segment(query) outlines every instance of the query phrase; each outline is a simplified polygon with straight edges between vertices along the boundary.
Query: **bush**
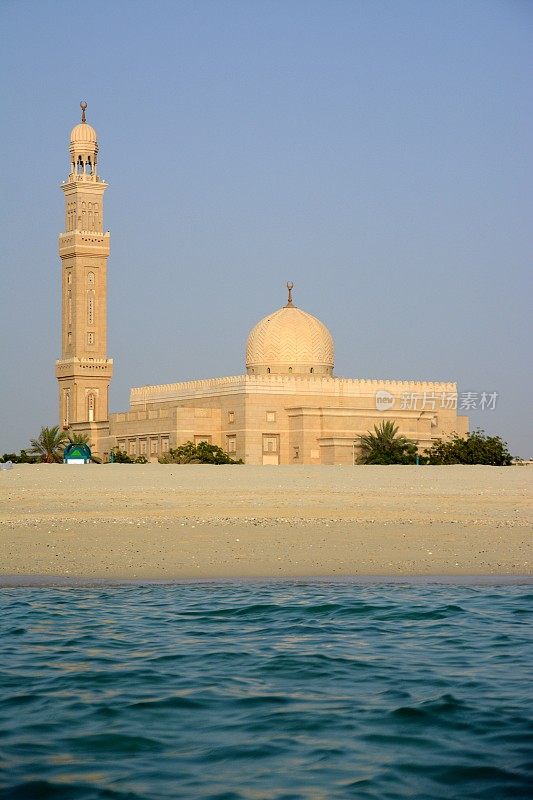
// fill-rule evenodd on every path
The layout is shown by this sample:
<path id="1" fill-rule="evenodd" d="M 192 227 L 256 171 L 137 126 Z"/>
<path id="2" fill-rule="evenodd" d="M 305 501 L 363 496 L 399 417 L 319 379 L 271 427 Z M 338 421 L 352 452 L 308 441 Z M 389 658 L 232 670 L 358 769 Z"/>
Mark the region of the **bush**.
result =
<path id="1" fill-rule="evenodd" d="M 15 453 L 4 453 L 0 458 L 0 463 L 5 463 L 9 461 L 13 463 L 30 463 L 32 464 L 37 463 L 37 459 L 28 454 L 26 450 L 22 449 L 18 455 Z"/>
<path id="2" fill-rule="evenodd" d="M 109 463 L 114 463 L 129 464 L 134 463 L 128 454 L 124 451 L 122 451 L 117 448 L 112 448 L 109 461 Z"/>
<path id="3" fill-rule="evenodd" d="M 178 446 L 159 458 L 159 463 L 166 464 L 243 464 L 242 460 L 235 461 L 221 448 L 206 442 L 201 442 L 196 445 L 189 441 L 182 445 Z"/>
<path id="4" fill-rule="evenodd" d="M 124 451 L 122 451 L 117 448 L 112 448 L 111 452 L 111 456 L 108 463 L 133 464 L 145 464 L 149 463 L 147 457 L 143 455 L 138 456 L 133 458 Z"/>
<path id="5" fill-rule="evenodd" d="M 513 460 L 506 443 L 498 436 L 489 436 L 481 429 L 477 429 L 461 437 L 455 432 L 448 441 L 438 440 L 430 449 L 425 451 L 428 463 L 433 465 L 460 464 L 476 464 L 498 466 L 507 466 L 512 464 Z"/>

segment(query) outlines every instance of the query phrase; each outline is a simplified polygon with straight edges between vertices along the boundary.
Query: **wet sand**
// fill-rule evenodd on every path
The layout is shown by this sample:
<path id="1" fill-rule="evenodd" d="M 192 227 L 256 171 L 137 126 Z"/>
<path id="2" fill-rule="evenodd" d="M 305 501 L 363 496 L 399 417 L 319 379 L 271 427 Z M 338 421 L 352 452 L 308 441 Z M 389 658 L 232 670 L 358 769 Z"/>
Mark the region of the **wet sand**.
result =
<path id="1" fill-rule="evenodd" d="M 54 576 L 89 579 L 201 579 L 210 578 L 340 576 L 531 575 L 533 532 L 532 502 L 533 467 L 277 467 L 134 465 L 77 466 L 55 465 L 15 465 L 11 471 L 0 471 L 0 574 L 7 576 Z"/>

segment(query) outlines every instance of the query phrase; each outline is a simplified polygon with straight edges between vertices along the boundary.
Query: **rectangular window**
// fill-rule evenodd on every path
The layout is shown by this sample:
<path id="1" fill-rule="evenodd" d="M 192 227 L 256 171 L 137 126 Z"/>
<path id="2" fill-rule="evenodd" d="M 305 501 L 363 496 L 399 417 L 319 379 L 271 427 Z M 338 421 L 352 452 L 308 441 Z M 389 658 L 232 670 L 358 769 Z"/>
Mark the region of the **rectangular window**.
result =
<path id="1" fill-rule="evenodd" d="M 140 454 L 146 456 L 147 452 L 147 443 L 146 439 L 141 439 L 140 442 Z"/>
<path id="2" fill-rule="evenodd" d="M 125 452 L 126 450 L 126 441 L 124 440 L 118 440 L 117 446 L 120 451 Z"/>
<path id="3" fill-rule="evenodd" d="M 129 443 L 129 455 L 131 456 L 135 456 L 136 454 L 136 440 L 130 440 Z"/>
<path id="4" fill-rule="evenodd" d="M 277 453 L 279 450 L 279 435 L 263 434 L 263 453 Z"/>
<path id="5" fill-rule="evenodd" d="M 203 442 L 210 443 L 211 443 L 211 436 L 209 435 L 195 435 L 194 438 L 194 444 L 198 444 Z"/>
<path id="6" fill-rule="evenodd" d="M 276 412 L 274 411 L 267 411 L 266 414 L 266 420 L 269 424 L 270 423 L 276 422 Z"/>
<path id="7" fill-rule="evenodd" d="M 227 436 L 227 453 L 232 454 L 236 453 L 236 436 L 232 435 L 234 436 Z"/>
<path id="8" fill-rule="evenodd" d="M 157 438 L 152 438 L 150 441 L 150 454 L 153 455 L 157 455 L 158 449 L 158 442 Z"/>
<path id="9" fill-rule="evenodd" d="M 231 424 L 235 422 L 235 412 L 233 411 L 228 411 L 228 423 Z"/>
<path id="10" fill-rule="evenodd" d="M 161 440 L 161 449 L 162 453 L 167 453 L 169 450 L 169 437 L 162 437 Z"/>

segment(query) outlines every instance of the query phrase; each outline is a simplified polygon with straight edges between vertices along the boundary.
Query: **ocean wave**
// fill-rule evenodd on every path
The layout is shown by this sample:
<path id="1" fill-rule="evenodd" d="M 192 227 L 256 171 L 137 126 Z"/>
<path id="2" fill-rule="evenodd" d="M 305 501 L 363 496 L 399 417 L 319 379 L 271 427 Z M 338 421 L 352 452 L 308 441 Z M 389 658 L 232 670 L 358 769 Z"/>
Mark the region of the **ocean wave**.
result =
<path id="1" fill-rule="evenodd" d="M 488 586 L 332 583 L 307 581 L 257 585 L 248 583 L 76 589 L 1 589 L 0 612 L 7 624 L 0 642 L 0 800 L 214 800 L 345 800 L 454 800 L 458 798 L 501 800 L 530 797 L 533 760 L 530 675 L 532 631 L 525 623 L 533 597 L 528 586 Z"/>

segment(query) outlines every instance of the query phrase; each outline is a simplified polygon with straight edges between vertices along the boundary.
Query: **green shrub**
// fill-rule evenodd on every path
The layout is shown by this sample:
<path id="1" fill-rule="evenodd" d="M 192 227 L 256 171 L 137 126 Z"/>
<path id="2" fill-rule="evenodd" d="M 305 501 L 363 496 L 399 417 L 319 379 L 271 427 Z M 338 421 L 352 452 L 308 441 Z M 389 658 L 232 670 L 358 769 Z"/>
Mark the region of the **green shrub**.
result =
<path id="1" fill-rule="evenodd" d="M 170 450 L 158 459 L 159 463 L 166 464 L 243 464 L 242 460 L 236 461 L 232 459 L 222 448 L 207 442 L 201 442 L 197 444 L 189 441 L 184 444 Z"/>
<path id="2" fill-rule="evenodd" d="M 476 464 L 498 466 L 507 466 L 513 464 L 513 459 L 508 450 L 507 444 L 498 436 L 489 436 L 481 429 L 477 429 L 461 437 L 455 432 L 448 441 L 439 440 L 433 444 L 431 448 L 425 451 L 428 463 L 434 465 L 459 464 Z"/>

